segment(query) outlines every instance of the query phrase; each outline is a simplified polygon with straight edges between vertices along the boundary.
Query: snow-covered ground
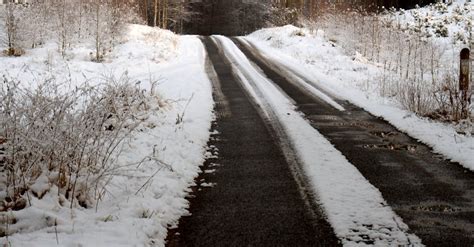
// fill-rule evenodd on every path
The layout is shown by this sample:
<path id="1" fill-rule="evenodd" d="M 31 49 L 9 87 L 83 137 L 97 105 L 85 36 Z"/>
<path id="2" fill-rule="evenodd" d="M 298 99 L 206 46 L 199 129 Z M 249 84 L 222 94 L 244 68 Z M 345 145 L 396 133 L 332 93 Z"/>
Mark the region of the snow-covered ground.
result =
<path id="1" fill-rule="evenodd" d="M 461 45 L 468 46 L 469 36 L 469 31 L 474 15 L 474 5 L 472 1 L 464 0 L 455 0 L 450 4 L 440 3 L 431 4 L 422 8 L 416 8 L 408 10 L 392 11 L 391 15 L 386 15 L 397 23 L 410 30 L 424 32 L 428 38 L 436 39 L 439 42 L 443 42 L 446 44 L 452 44 L 455 46 L 446 46 L 447 49 Z"/>
<path id="2" fill-rule="evenodd" d="M 128 25 L 119 43 L 105 58 L 103 63 L 90 62 L 95 46 L 85 43 L 76 44 L 62 57 L 55 42 L 49 42 L 36 49 L 28 49 L 23 57 L 0 57 L 0 75 L 20 81 L 23 88 L 34 90 L 41 82 L 52 79 L 66 84 L 63 90 L 71 89 L 86 81 L 91 84 L 107 82 L 106 78 L 128 76 L 137 86 L 150 93 L 156 89 L 158 99 L 149 116 L 132 134 L 123 147 L 117 165 L 124 168 L 108 183 L 106 195 L 95 208 L 69 207 L 60 205 L 57 191 L 52 188 L 42 199 L 32 198 L 32 205 L 21 211 L 5 213 L 1 216 L 14 218 L 16 222 L 8 227 L 13 233 L 0 239 L 0 244 L 16 246 L 102 246 L 163 246 L 168 227 L 175 225 L 181 216 L 187 213 L 188 203 L 185 198 L 204 160 L 213 113 L 212 87 L 205 72 L 205 50 L 198 38 L 193 36 L 178 36 L 168 31 L 137 25 Z M 309 178 L 337 235 L 346 245 L 361 244 L 366 236 L 377 241 L 378 245 L 394 245 L 421 244 L 417 237 L 409 233 L 408 228 L 386 203 L 377 188 L 371 185 L 325 138 L 297 113 L 292 103 L 270 82 L 261 75 L 229 40 L 223 37 L 217 37 L 225 46 L 226 53 L 234 62 L 236 71 L 247 89 L 266 112 L 268 118 L 274 118 L 285 132 L 298 155 Z M 341 99 L 346 99 L 377 116 L 381 116 L 398 128 L 431 147 L 437 152 L 469 169 L 474 171 L 474 138 L 472 129 L 464 128 L 461 135 L 457 126 L 422 118 L 406 110 L 392 98 L 381 97 L 375 90 L 377 83 L 372 80 L 374 74 L 380 73 L 381 65 L 370 61 L 355 51 L 352 57 L 320 31 L 315 32 L 290 26 L 260 30 L 243 39 L 259 48 L 267 58 L 284 67 L 288 67 Z M 450 38 L 458 36 L 465 27 L 457 24 L 466 23 L 466 17 L 452 5 L 446 11 L 436 8 L 440 15 L 433 16 L 428 8 L 404 12 L 396 16 L 400 22 L 413 23 L 416 16 L 428 19 L 432 25 L 427 30 L 433 36 L 442 31 L 439 23 L 447 25 Z M 307 84 L 307 89 L 318 93 L 336 108 L 342 107 Z M 460 44 L 449 46 L 451 56 Z M 437 37 L 441 42 L 450 43 L 452 39 Z M 462 5 L 465 1 L 457 0 L 455 4 Z"/>
<path id="3" fill-rule="evenodd" d="M 244 38 L 259 48 L 267 58 L 281 65 L 289 67 L 303 75 L 321 87 L 333 92 L 341 99 L 346 99 L 370 112 L 374 115 L 382 117 L 402 131 L 430 146 L 438 153 L 453 161 L 458 162 L 463 166 L 474 171 L 474 137 L 468 134 L 459 134 L 456 126 L 448 123 L 442 123 L 418 116 L 402 108 L 400 104 L 390 98 L 381 97 L 374 88 L 377 81 L 371 81 L 371 75 L 378 73 L 380 67 L 359 55 L 350 57 L 342 49 L 326 39 L 323 30 L 315 33 L 292 26 L 286 26 L 260 30 Z M 472 132 L 469 128 L 463 131 Z"/>
<path id="4" fill-rule="evenodd" d="M 200 170 L 199 166 L 203 163 L 213 114 L 212 88 L 205 72 L 205 50 L 199 38 L 191 36 L 177 36 L 170 32 L 139 25 L 128 25 L 121 42 L 106 58 L 104 63 L 92 63 L 90 56 L 94 47 L 86 44 L 79 44 L 67 52 L 66 58 L 62 58 L 55 43 L 48 43 L 39 48 L 27 50 L 24 57 L 0 57 L 0 74 L 21 81 L 21 86 L 33 90 L 39 82 L 52 78 L 68 84 L 70 89 L 86 81 L 90 83 L 103 83 L 102 78 L 112 76 L 118 78 L 125 75 L 147 92 L 154 88 L 158 94 L 159 99 L 148 119 L 137 128 L 126 142 L 117 162 L 120 167 L 126 167 L 108 183 L 106 196 L 100 201 L 97 208 L 86 209 L 81 207 L 70 209 L 68 205 L 63 208 L 58 201 L 58 192 L 51 191 L 40 200 L 36 198 L 32 198 L 32 206 L 20 211 L 8 213 L 16 219 L 16 224 L 9 226 L 10 229 L 17 229 L 21 232 L 0 239 L 0 244 L 8 246 L 54 246 L 58 244 L 62 246 L 163 246 L 168 227 L 176 224 L 180 217 L 187 213 L 188 202 L 184 199 Z"/>
<path id="5" fill-rule="evenodd" d="M 417 244 L 417 246 L 421 245 L 421 240 L 414 235 L 408 233 L 408 226 L 392 210 L 383 199 L 381 193 L 363 177 L 361 173 L 323 136 L 306 121 L 296 110 L 295 106 L 289 98 L 260 72 L 258 71 L 230 39 L 220 36 L 216 39 L 222 43 L 226 54 L 234 65 L 234 71 L 239 77 L 250 94 L 263 110 L 269 120 L 279 129 L 283 129 L 284 134 L 282 142 L 289 142 L 293 151 L 302 163 L 304 172 L 308 177 L 337 236 L 345 246 L 364 246 L 364 236 L 374 241 L 377 246 Z"/>

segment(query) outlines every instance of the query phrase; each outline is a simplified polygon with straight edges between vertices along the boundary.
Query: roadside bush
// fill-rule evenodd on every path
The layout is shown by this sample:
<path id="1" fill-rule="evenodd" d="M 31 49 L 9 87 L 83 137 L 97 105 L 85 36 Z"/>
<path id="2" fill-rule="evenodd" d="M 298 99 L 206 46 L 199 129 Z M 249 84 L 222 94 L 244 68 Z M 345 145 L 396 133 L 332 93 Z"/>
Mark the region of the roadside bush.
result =
<path id="1" fill-rule="evenodd" d="M 156 100 L 155 96 L 147 95 L 125 75 L 118 79 L 111 77 L 105 78 L 102 84 L 91 86 L 87 82 L 77 87 L 69 88 L 68 83 L 58 83 L 53 80 L 46 81 L 32 90 L 21 87 L 21 83 L 4 77 L 0 89 L 0 138 L 3 150 L 0 177 L 0 200 L 0 211 L 20 210 L 31 205 L 31 199 L 35 197 L 40 199 L 47 193 L 58 194 L 58 203 L 65 207 L 95 207 L 106 191 L 105 187 L 112 177 L 118 174 L 121 168 L 116 161 L 127 138 L 136 127 L 146 119 L 150 105 L 158 105 L 149 101 Z"/>
<path id="2" fill-rule="evenodd" d="M 393 9 L 380 13 L 368 12 L 362 9 L 350 9 L 336 12 L 329 12 L 319 19 L 318 25 L 325 30 L 325 34 L 351 55 L 359 53 L 371 63 L 379 68 L 380 73 L 371 73 L 368 79 L 376 82 L 380 95 L 392 98 L 399 102 L 404 108 L 420 115 L 442 120 L 457 122 L 463 118 L 462 109 L 466 107 L 463 103 L 457 84 L 458 80 L 459 62 L 458 53 L 467 41 L 468 33 L 464 32 L 452 37 L 452 42 L 437 42 L 435 36 L 448 36 L 445 20 L 452 21 L 447 17 L 441 18 L 441 21 L 431 21 L 416 8 L 413 12 L 413 22 L 405 23 L 401 20 L 398 12 Z M 441 3 L 431 7 L 441 11 L 448 7 Z M 463 17 L 461 23 L 468 28 L 470 21 Z M 460 18 L 458 15 L 451 18 Z"/>
<path id="3" fill-rule="evenodd" d="M 21 48 L 9 48 L 5 50 L 4 49 L 3 54 L 6 56 L 13 56 L 17 57 L 21 56 L 25 54 L 25 50 Z"/>

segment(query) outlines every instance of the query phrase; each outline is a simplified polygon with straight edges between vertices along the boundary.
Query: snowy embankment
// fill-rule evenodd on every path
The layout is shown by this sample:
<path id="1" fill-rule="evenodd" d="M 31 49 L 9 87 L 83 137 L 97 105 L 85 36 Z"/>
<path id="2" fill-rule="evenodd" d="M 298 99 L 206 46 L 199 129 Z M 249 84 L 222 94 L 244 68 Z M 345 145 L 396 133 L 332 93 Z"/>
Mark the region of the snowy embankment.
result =
<path id="1" fill-rule="evenodd" d="M 416 8 L 408 10 L 403 10 L 395 11 L 384 18 L 391 19 L 400 25 L 404 26 L 408 29 L 424 32 L 427 38 L 434 40 L 438 43 L 442 43 L 446 51 L 447 59 L 458 56 L 460 47 L 469 46 L 469 31 L 474 15 L 474 2 L 467 0 L 455 0 L 449 4 L 440 2 L 420 8 Z"/>
<path id="2" fill-rule="evenodd" d="M 408 233 L 408 227 L 392 210 L 383 199 L 381 193 L 365 179 L 357 169 L 295 110 L 294 104 L 276 86 L 257 70 L 231 40 L 218 35 L 215 39 L 223 45 L 225 53 L 234 66 L 234 71 L 239 77 L 249 93 L 261 108 L 268 119 L 275 124 L 277 129 L 282 129 L 285 136 L 281 136 L 283 143 L 290 142 L 291 149 L 295 152 L 301 165 L 319 199 L 324 211 L 338 238 L 347 246 L 365 246 L 364 241 L 374 241 L 375 245 L 383 246 L 390 245 L 406 245 L 410 244 L 421 245 L 420 239 L 414 235 Z"/>
<path id="3" fill-rule="evenodd" d="M 59 202 L 58 191 L 54 192 L 54 186 L 41 200 L 35 197 L 31 198 L 31 205 L 22 210 L 6 213 L 15 220 L 6 230 L 14 231 L 6 237 L 0 238 L 0 244 L 8 246 L 79 246 L 163 246 L 167 233 L 167 227 L 175 225 L 181 216 L 187 213 L 188 202 L 184 199 L 200 170 L 199 166 L 204 162 L 211 121 L 213 105 L 211 85 L 205 72 L 205 49 L 197 37 L 185 36 L 181 37 L 166 31 L 138 25 L 129 25 L 122 41 L 106 58 L 104 64 L 90 62 L 90 53 L 94 50 L 87 45 L 79 45 L 68 52 L 67 58 L 63 59 L 57 51 L 57 47 L 53 42 L 37 49 L 27 50 L 25 56 L 16 58 L 0 57 L 0 73 L 5 76 L 20 81 L 22 87 L 34 89 L 38 83 L 51 78 L 65 82 L 70 89 L 86 81 L 90 84 L 108 82 L 102 78 L 119 78 L 125 76 L 147 93 L 156 92 L 159 99 L 151 108 L 151 113 L 133 132 L 121 146 L 119 155 L 115 160 L 118 169 L 107 183 L 105 195 L 94 208 L 77 207 L 69 208 L 69 203 L 64 206 Z"/>
<path id="4" fill-rule="evenodd" d="M 363 108 L 376 116 L 380 116 L 402 131 L 433 148 L 433 150 L 448 159 L 459 163 L 466 168 L 474 171 L 474 137 L 468 134 L 458 133 L 457 127 L 447 123 L 443 123 L 420 117 L 404 109 L 393 99 L 382 97 L 375 90 L 377 82 L 370 79 L 372 75 L 378 73 L 381 69 L 379 65 L 370 62 L 359 55 L 352 57 L 345 55 L 341 48 L 326 40 L 322 31 L 312 32 L 292 26 L 264 29 L 251 34 L 244 39 L 257 47 L 267 58 L 284 67 L 290 68 L 316 84 L 320 87 L 332 92 L 339 98 L 347 100 Z M 464 132 L 473 132 L 470 128 Z"/>

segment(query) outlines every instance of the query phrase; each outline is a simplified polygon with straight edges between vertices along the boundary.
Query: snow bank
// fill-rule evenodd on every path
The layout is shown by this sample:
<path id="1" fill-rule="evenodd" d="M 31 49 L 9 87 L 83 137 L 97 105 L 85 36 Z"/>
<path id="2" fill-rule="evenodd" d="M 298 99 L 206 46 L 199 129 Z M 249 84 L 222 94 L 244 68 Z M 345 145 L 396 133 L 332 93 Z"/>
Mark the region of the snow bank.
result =
<path id="1" fill-rule="evenodd" d="M 176 53 L 179 40 L 178 36 L 168 30 L 157 29 L 152 27 L 140 25 L 131 24 L 126 27 L 126 35 L 123 35 L 122 44 L 118 46 L 113 55 L 115 60 L 139 59 L 143 59 L 147 61 L 163 62 L 171 59 L 177 55 Z M 141 47 L 138 50 L 137 47 Z"/>
<path id="2" fill-rule="evenodd" d="M 416 8 L 409 10 L 403 10 L 395 12 L 395 16 L 387 16 L 387 18 L 391 18 L 402 24 L 407 26 L 408 29 L 420 29 L 418 22 L 421 21 L 423 26 L 421 29 L 438 42 L 443 42 L 447 45 L 447 49 L 453 48 L 453 46 L 449 46 L 449 44 L 461 43 L 468 44 L 469 34 L 469 29 L 474 16 L 474 4 L 472 1 L 460 0 L 455 0 L 450 4 L 442 3 L 442 2 L 431 4 L 422 8 Z"/>

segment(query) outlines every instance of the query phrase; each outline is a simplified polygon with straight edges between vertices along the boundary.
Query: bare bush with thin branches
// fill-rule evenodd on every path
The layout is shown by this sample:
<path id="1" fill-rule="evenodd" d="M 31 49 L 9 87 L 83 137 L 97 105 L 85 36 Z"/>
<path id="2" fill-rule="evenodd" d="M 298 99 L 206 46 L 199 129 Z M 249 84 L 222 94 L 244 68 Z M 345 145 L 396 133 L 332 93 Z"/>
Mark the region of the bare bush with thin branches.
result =
<path id="1" fill-rule="evenodd" d="M 459 88 L 455 86 L 458 79 L 457 73 L 459 69 L 458 54 L 448 54 L 445 50 L 457 51 L 466 44 L 465 40 L 454 37 L 451 43 L 439 43 L 432 38 L 437 32 L 435 27 L 430 26 L 424 16 L 414 10 L 414 22 L 409 24 L 402 22 L 394 9 L 381 12 L 368 12 L 363 9 L 346 9 L 344 10 L 330 11 L 316 24 L 325 29 L 330 39 L 341 46 L 352 55 L 354 51 L 370 61 L 380 69 L 380 73 L 371 75 L 370 80 L 377 81 L 378 92 L 383 96 L 394 98 L 405 108 L 418 114 L 448 121 L 460 121 L 462 114 L 459 105 L 463 103 L 460 94 Z M 434 7 L 443 5 L 439 4 Z"/>
<path id="2" fill-rule="evenodd" d="M 104 196 L 107 184 L 113 176 L 119 174 L 121 168 L 118 164 L 117 159 L 126 140 L 135 128 L 147 118 L 150 105 L 157 105 L 155 96 L 150 96 L 133 83 L 125 75 L 120 78 L 108 77 L 103 84 L 92 86 L 87 82 L 71 90 L 64 84 L 60 84 L 53 81 L 46 81 L 33 90 L 24 89 L 19 82 L 4 77 L 0 89 L 0 139 L 4 147 L 0 187 L 1 191 L 6 191 L 0 197 L 0 211 L 20 210 L 31 205 L 31 198 L 35 197 L 40 199 L 47 193 L 58 193 L 58 203 L 65 207 L 94 207 Z"/>

